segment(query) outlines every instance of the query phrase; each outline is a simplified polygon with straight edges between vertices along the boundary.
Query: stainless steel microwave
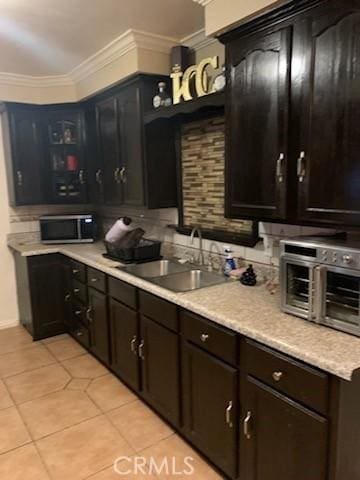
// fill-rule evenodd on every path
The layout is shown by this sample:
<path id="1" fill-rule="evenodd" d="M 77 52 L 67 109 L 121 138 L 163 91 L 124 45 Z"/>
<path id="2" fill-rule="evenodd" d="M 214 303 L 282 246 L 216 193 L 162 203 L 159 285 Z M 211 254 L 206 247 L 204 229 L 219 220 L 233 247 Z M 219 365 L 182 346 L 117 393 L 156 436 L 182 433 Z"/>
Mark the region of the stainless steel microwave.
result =
<path id="1" fill-rule="evenodd" d="M 281 255 L 281 269 L 280 273 L 281 285 L 281 302 L 282 310 L 316 323 L 324 325 L 349 333 L 360 336 L 360 240 L 345 240 L 317 237 L 319 238 L 301 238 L 281 241 L 280 247 Z"/>
<path id="2" fill-rule="evenodd" d="M 40 231 L 42 243 L 48 244 L 71 243 L 90 243 L 95 241 L 96 233 L 96 223 L 94 215 L 90 214 L 85 214 L 81 215 L 58 215 L 44 216 L 40 217 Z"/>

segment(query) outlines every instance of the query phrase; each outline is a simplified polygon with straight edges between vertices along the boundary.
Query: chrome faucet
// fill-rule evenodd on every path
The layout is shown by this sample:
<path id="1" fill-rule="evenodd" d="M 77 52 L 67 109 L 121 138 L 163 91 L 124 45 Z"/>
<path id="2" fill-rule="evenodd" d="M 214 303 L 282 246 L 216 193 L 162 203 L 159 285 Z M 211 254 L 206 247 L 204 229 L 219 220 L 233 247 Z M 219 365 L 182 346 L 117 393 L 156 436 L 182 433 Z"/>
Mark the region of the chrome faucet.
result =
<path id="1" fill-rule="evenodd" d="M 190 240 L 190 244 L 193 245 L 194 241 L 194 238 L 196 233 L 198 234 L 199 242 L 199 265 L 203 266 L 204 264 L 204 254 L 203 249 L 202 238 L 201 229 L 198 227 L 194 227 L 191 232 Z"/>

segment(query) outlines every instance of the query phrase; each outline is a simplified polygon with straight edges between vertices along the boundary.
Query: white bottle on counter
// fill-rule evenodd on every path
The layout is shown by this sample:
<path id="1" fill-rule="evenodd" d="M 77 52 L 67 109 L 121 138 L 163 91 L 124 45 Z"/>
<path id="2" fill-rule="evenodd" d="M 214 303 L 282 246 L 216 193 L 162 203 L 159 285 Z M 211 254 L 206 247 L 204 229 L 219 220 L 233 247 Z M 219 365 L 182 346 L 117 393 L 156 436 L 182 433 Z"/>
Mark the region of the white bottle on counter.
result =
<path id="1" fill-rule="evenodd" d="M 131 230 L 130 223 L 131 225 L 132 219 L 128 217 L 124 217 L 117 220 L 107 233 L 105 237 L 105 240 L 110 243 L 113 243 L 117 241 L 123 237 L 127 232 Z"/>

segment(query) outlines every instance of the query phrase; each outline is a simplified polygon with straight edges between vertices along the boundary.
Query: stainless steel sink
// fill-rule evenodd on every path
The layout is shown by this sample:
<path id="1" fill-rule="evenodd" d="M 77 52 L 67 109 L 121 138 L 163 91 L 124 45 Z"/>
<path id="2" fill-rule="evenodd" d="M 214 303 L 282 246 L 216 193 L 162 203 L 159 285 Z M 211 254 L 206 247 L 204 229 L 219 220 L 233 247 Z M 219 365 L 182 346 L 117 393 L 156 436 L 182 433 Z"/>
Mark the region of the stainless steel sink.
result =
<path id="1" fill-rule="evenodd" d="M 191 270 L 186 272 L 176 273 L 170 275 L 152 279 L 152 282 L 164 288 L 177 292 L 185 292 L 224 283 L 228 280 L 221 275 L 216 273 L 199 270 Z"/>
<path id="2" fill-rule="evenodd" d="M 159 260 L 146 263 L 134 265 L 130 265 L 125 267 L 117 267 L 120 269 L 128 273 L 147 279 L 157 277 L 161 277 L 180 272 L 185 272 L 189 271 L 192 267 L 188 265 L 182 265 L 174 261 L 168 260 Z"/>

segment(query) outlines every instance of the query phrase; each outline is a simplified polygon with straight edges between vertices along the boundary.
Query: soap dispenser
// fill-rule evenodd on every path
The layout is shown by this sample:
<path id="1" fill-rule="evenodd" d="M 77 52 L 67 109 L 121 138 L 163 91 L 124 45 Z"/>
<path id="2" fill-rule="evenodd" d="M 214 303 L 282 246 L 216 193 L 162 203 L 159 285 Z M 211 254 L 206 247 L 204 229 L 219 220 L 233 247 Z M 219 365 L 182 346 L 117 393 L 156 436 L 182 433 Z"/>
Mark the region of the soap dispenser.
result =
<path id="1" fill-rule="evenodd" d="M 224 251 L 226 255 L 226 258 L 224 268 L 224 275 L 226 276 L 230 276 L 231 271 L 235 270 L 236 268 L 236 263 L 233 257 L 232 251 L 230 247 L 228 246 L 224 246 Z"/>

